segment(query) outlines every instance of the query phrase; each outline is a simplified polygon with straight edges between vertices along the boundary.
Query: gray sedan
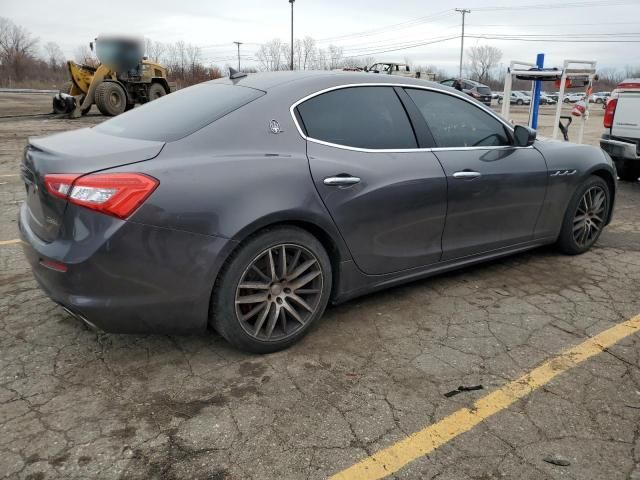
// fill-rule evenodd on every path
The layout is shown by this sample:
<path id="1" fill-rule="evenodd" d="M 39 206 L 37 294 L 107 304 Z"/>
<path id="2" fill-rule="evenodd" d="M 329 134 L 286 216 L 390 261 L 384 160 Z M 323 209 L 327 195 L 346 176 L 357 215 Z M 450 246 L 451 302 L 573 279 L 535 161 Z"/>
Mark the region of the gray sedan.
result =
<path id="1" fill-rule="evenodd" d="M 588 251 L 611 219 L 616 187 L 615 172 L 608 154 L 594 147 L 536 139 L 535 131 L 509 124 L 471 97 L 448 87 L 419 80 L 343 72 L 277 72 L 235 77 L 203 83 L 174 93 L 90 128 L 29 140 L 21 169 L 28 196 L 20 212 L 20 228 L 27 258 L 42 289 L 72 315 L 109 332 L 194 333 L 213 327 L 236 347 L 255 352 L 274 352 L 298 341 L 321 316 L 329 302 L 338 303 L 375 290 L 552 243 L 568 255 Z"/>

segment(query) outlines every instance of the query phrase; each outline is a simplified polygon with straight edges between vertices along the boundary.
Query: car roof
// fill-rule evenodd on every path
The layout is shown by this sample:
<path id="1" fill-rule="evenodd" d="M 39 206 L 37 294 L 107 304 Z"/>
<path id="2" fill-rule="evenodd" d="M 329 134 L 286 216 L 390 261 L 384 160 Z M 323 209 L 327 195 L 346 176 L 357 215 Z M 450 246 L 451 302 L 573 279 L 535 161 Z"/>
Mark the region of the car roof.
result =
<path id="1" fill-rule="evenodd" d="M 214 83 L 234 84 L 257 89 L 268 92 L 284 89 L 288 91 L 298 91 L 302 93 L 309 90 L 314 91 L 341 85 L 369 83 L 402 84 L 429 86 L 432 88 L 451 92 L 451 88 L 437 83 L 421 79 L 371 73 L 347 71 L 279 71 L 277 72 L 264 72 L 252 74 L 236 79 L 223 78 L 206 82 Z"/>

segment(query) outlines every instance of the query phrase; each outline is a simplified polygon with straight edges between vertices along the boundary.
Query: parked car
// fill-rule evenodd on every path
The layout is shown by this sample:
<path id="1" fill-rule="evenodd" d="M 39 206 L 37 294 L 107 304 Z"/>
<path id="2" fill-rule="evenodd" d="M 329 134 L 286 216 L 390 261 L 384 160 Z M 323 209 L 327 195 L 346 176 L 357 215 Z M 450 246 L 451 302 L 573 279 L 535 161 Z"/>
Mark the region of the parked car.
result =
<path id="1" fill-rule="evenodd" d="M 382 74 L 395 75 L 411 78 L 420 78 L 426 80 L 433 81 L 435 78 L 435 74 L 430 72 L 418 71 L 412 71 L 410 66 L 404 63 L 388 62 L 380 62 L 368 67 L 363 68 L 365 72 Z M 341 69 L 345 71 L 349 71 L 346 69 Z M 351 71 L 355 71 L 352 68 Z"/>
<path id="2" fill-rule="evenodd" d="M 513 105 L 529 105 L 531 102 L 531 97 L 528 95 L 520 91 L 512 91 L 510 97 L 510 103 Z M 503 103 L 504 99 L 502 96 L 498 101 L 499 105 Z"/>
<path id="3" fill-rule="evenodd" d="M 593 94 L 589 97 L 589 102 L 592 103 L 601 104 L 605 104 L 607 100 L 611 95 L 611 92 L 605 91 L 601 92 L 597 92 Z"/>
<path id="4" fill-rule="evenodd" d="M 338 303 L 379 289 L 548 244 L 570 255 L 585 252 L 592 246 L 611 217 L 616 188 L 614 168 L 609 157 L 598 148 L 536 139 L 536 131 L 511 124 L 465 94 L 417 79 L 346 72 L 274 72 L 251 75 L 241 74 L 188 87 L 92 127 L 29 140 L 21 167 L 27 197 L 20 210 L 19 227 L 27 259 L 42 290 L 74 316 L 110 332 L 198 333 L 211 326 L 237 348 L 261 353 L 279 350 L 299 340 L 323 314 L 328 302 Z"/>
<path id="5" fill-rule="evenodd" d="M 559 96 L 557 92 L 552 92 L 542 91 L 541 93 L 553 100 L 557 103 L 558 102 L 558 98 Z"/>
<path id="6" fill-rule="evenodd" d="M 618 175 L 622 180 L 635 181 L 640 177 L 640 78 L 638 79 L 627 79 L 617 86 L 607 103 L 603 122 L 606 129 L 600 140 L 600 147 L 610 154 L 614 161 Z"/>
<path id="7" fill-rule="evenodd" d="M 553 105 L 557 104 L 557 100 L 548 95 L 544 93 L 540 93 L 540 104 L 545 105 Z"/>
<path id="8" fill-rule="evenodd" d="M 492 94 L 490 87 L 475 81 L 467 79 L 460 79 L 459 82 L 461 83 L 462 91 L 488 106 L 491 106 Z M 441 82 L 440 83 L 447 86 L 454 87 L 457 79 L 448 79 Z"/>
<path id="9" fill-rule="evenodd" d="M 566 93 L 563 99 L 564 104 L 565 103 L 575 103 L 577 102 L 585 99 L 586 95 L 584 92 L 575 92 L 573 93 Z"/>

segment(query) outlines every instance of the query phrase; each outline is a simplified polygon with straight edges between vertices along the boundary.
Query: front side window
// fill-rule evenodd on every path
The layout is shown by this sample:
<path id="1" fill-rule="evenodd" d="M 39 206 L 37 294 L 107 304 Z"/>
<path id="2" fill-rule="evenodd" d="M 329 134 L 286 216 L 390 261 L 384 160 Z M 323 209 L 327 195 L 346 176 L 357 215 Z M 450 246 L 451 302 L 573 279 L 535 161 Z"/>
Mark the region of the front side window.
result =
<path id="1" fill-rule="evenodd" d="M 417 147 L 417 142 L 408 118 L 400 101 L 392 87 L 350 87 L 332 91 L 318 95 L 298 105 L 297 110 L 306 130 L 308 137 L 338 145 L 370 149 L 405 149 Z"/>
<path id="2" fill-rule="evenodd" d="M 503 124 L 488 113 L 469 102 L 450 95 L 431 91 L 415 89 L 407 89 L 406 91 L 415 103 L 428 124 L 437 146 L 450 148 L 465 147 L 505 146 L 511 144 L 510 139 Z"/>

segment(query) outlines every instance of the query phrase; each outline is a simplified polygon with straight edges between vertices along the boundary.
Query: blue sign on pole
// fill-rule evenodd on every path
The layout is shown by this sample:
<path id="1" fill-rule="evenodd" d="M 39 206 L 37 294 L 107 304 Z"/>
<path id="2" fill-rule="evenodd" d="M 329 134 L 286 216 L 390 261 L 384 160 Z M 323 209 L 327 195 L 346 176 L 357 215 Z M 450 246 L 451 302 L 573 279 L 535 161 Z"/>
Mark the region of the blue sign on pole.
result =
<path id="1" fill-rule="evenodd" d="M 542 84 L 541 80 L 534 80 L 534 87 L 532 103 L 531 112 L 530 125 L 532 129 L 537 129 L 540 98 L 541 88 Z M 536 60 L 536 64 L 539 70 L 542 70 L 544 66 L 544 53 L 539 53 Z"/>

